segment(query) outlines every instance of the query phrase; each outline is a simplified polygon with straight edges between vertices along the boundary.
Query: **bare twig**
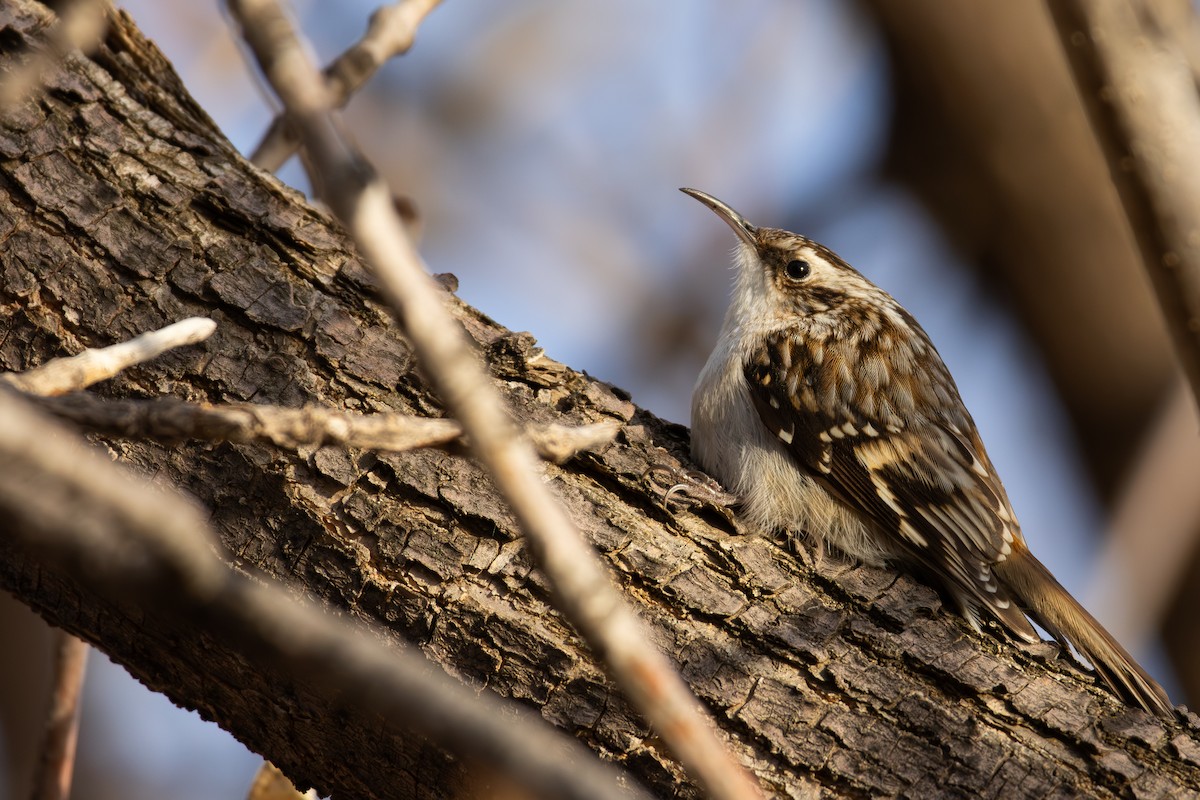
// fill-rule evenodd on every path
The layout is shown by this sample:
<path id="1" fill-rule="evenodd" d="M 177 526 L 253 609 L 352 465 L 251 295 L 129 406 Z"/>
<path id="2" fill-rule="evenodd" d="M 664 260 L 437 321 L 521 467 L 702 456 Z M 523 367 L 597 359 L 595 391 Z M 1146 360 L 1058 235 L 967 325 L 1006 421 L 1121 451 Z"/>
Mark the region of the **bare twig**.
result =
<path id="1" fill-rule="evenodd" d="M 2 531 L 39 555 L 70 570 L 74 578 L 103 597 L 132 597 L 147 606 L 162 607 L 165 588 L 172 613 L 184 614 L 198 633 L 206 632 L 251 655 L 262 666 L 338 694 L 339 700 L 363 713 L 382 715 L 395 725 L 407 725 L 462 758 L 483 760 L 521 786 L 544 797 L 602 798 L 622 795 L 618 785 L 629 782 L 584 748 L 525 709 L 487 693 L 480 696 L 450 678 L 418 654 L 389 647 L 336 618 L 319 613 L 277 587 L 252 581 L 219 561 L 211 544 L 216 539 L 203 521 L 200 510 L 177 494 L 148 490 L 145 483 L 103 457 L 9 391 L 0 389 L 0 514 L 6 520 Z M 630 796 L 645 797 L 640 791 L 627 790 Z"/>
<path id="2" fill-rule="evenodd" d="M 215 405 L 191 403 L 168 397 L 143 400 L 101 398 L 85 393 L 40 400 L 38 405 L 53 414 L 94 432 L 130 438 L 150 438 L 169 441 L 192 439 L 214 442 L 256 443 L 292 450 L 308 447 L 339 446 L 398 452 L 456 442 L 462 429 L 456 421 L 395 414 L 364 415 L 320 407 L 288 408 L 247 403 L 234 403 Z"/>
<path id="3" fill-rule="evenodd" d="M 1200 105 L 1191 65 L 1166 32 L 1157 30 L 1151 14 L 1142 14 L 1127 0 L 1051 0 L 1049 6 L 1097 135 L 1107 155 L 1110 171 L 1125 209 L 1193 391 L 1194 399 L 1200 404 L 1200 141 Z"/>
<path id="4" fill-rule="evenodd" d="M 88 645 L 65 631 L 57 630 L 54 637 L 53 677 L 50 706 L 42 750 L 35 775 L 33 800 L 65 800 L 69 797 L 74 767 L 82 692 L 88 649 Z"/>
<path id="5" fill-rule="evenodd" d="M 73 357 L 55 359 L 37 368 L 21 373 L 0 374 L 0 381 L 28 394 L 52 396 L 78 390 L 114 376 L 127 367 L 152 359 L 169 349 L 196 343 L 209 337 L 216 328 L 214 321 L 204 318 L 189 318 L 122 343 L 99 349 L 89 349 Z"/>
<path id="6" fill-rule="evenodd" d="M 332 104 L 340 109 L 389 59 L 405 54 L 413 45 L 417 29 L 426 17 L 442 0 L 401 0 L 377 9 L 372 16 L 366 33 L 362 39 L 335 59 L 322 73 L 333 95 Z M 272 122 L 267 132 L 254 150 L 250 160 L 257 166 L 271 172 L 278 170 L 299 148 L 299 140 L 286 115 L 281 113 Z"/>
<path id="7" fill-rule="evenodd" d="M 107 15 L 111 10 L 111 4 L 106 0 L 75 0 L 66 4 L 56 16 L 48 7 L 43 12 L 51 27 L 44 38 L 45 47 L 29 56 L 20 67 L 8 71 L 0 85 L 0 110 L 9 108 L 21 102 L 39 87 L 50 65 L 77 48 L 90 52 L 99 42 L 107 29 Z"/>
<path id="8" fill-rule="evenodd" d="M 532 552 L 564 612 L 669 749 L 701 787 L 715 798 L 759 798 L 758 787 L 718 740 L 713 723 L 666 658 L 651 645 L 651 634 L 622 599 L 608 574 L 543 481 L 531 446 L 521 439 L 498 394 L 478 364 L 459 326 L 455 323 L 393 208 L 390 191 L 338 130 L 330 111 L 333 97 L 278 3 L 273 0 L 229 0 L 228 4 L 268 81 L 281 99 L 302 140 L 313 185 L 346 227 L 367 263 L 374 267 L 386 299 L 391 303 L 448 409 L 463 425 L 477 457 L 488 470 L 526 535 Z"/>
<path id="9" fill-rule="evenodd" d="M 319 407 L 292 408 L 246 403 L 214 405 L 191 403 L 173 398 L 158 398 L 145 400 L 109 399 L 82 393 L 40 400 L 38 405 L 61 419 L 66 419 L 93 432 L 132 438 L 149 438 L 172 441 L 187 439 L 264 444 L 291 450 L 307 447 L 340 446 L 394 452 L 459 443 L 463 430 L 457 421 L 388 413 L 366 415 Z M 588 425 L 530 424 L 525 429 L 542 458 L 561 464 L 582 451 L 597 449 L 611 442 L 621 427 L 614 421 Z"/>
<path id="10" fill-rule="evenodd" d="M 618 422 L 600 422 L 586 425 L 573 426 L 554 423 L 544 424 L 530 424 L 525 427 L 525 432 L 540 457 L 558 464 L 564 463 L 579 453 L 601 449 L 615 438 L 621 427 Z"/>

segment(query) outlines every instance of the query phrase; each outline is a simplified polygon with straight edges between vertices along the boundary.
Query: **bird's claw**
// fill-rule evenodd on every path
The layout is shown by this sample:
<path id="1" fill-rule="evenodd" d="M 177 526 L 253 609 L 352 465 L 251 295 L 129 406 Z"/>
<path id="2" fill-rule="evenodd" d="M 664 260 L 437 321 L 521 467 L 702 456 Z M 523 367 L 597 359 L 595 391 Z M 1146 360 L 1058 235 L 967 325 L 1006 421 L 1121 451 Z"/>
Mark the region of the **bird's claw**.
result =
<path id="1" fill-rule="evenodd" d="M 662 465 L 657 465 L 648 468 L 643 474 L 643 480 L 649 482 L 656 490 L 663 491 L 662 502 L 664 506 L 669 508 L 673 501 L 681 507 L 689 508 L 699 505 L 708 505 L 724 509 L 739 502 L 738 496 L 724 490 L 717 481 L 704 473 L 696 470 L 688 470 Z"/>

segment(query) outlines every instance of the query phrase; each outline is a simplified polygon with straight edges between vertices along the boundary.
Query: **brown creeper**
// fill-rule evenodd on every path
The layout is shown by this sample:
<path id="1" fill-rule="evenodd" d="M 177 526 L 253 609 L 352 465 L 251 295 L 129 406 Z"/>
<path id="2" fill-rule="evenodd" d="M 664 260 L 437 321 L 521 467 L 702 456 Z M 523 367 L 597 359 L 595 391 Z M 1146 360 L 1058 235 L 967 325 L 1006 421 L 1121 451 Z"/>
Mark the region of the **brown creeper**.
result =
<path id="1" fill-rule="evenodd" d="M 903 307 L 827 248 L 793 232 L 753 226 L 729 206 L 701 191 L 682 189 L 717 213 L 738 234 L 736 285 L 717 345 L 697 381 L 692 404 L 692 456 L 738 498 L 749 524 L 764 530 L 806 531 L 853 558 L 876 566 L 892 560 L 934 574 L 978 631 L 986 613 L 1023 641 L 1039 641 L 1029 618 L 1082 653 L 1118 694 L 1154 713 L 1169 717 L 1173 710 L 1165 692 L 1028 550 L 1008 499 L 953 380 L 924 330 Z"/>

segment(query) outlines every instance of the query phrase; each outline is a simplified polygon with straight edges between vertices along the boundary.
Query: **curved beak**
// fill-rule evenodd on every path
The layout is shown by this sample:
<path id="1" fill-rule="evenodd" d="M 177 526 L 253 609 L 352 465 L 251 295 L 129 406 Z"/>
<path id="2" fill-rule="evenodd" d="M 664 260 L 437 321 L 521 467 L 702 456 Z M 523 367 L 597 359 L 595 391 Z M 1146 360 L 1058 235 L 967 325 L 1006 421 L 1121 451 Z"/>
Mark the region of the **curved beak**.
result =
<path id="1" fill-rule="evenodd" d="M 756 246 L 755 237 L 757 229 L 736 211 L 718 199 L 704 192 L 689 188 L 681 188 L 680 191 L 696 199 L 711 209 L 731 227 L 741 240 L 752 247 Z"/>

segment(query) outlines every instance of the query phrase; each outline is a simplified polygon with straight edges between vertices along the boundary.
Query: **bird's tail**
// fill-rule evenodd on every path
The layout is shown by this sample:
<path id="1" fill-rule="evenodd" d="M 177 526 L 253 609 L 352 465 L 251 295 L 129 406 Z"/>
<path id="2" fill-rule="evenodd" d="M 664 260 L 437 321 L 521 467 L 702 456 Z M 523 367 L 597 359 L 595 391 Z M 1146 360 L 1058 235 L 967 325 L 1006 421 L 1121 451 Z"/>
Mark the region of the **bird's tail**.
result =
<path id="1" fill-rule="evenodd" d="M 1168 719 L 1174 716 L 1174 710 L 1167 695 L 1160 685 L 1143 670 L 1130 655 L 1059 583 L 1044 565 L 1026 551 L 995 566 L 997 572 L 1031 617 L 1056 638 L 1070 643 L 1091 663 L 1097 672 L 1116 693 L 1152 713 Z"/>

